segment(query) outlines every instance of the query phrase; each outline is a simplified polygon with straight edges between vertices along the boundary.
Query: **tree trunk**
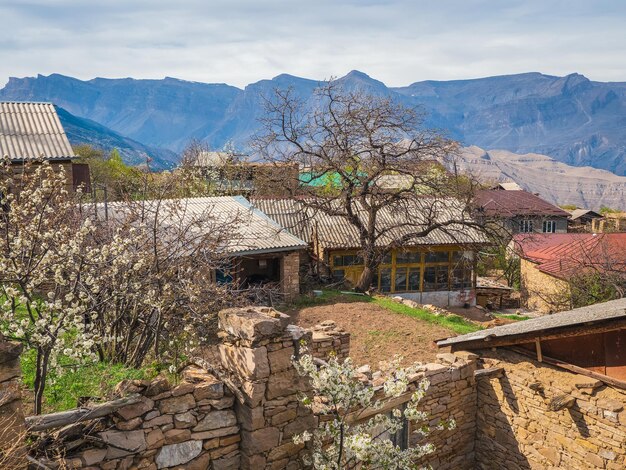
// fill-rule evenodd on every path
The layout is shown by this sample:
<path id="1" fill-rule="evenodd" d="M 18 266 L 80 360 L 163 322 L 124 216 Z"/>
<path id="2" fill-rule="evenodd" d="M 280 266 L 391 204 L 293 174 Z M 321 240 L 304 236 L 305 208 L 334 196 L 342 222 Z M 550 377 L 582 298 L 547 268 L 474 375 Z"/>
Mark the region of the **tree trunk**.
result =
<path id="1" fill-rule="evenodd" d="M 34 384 L 34 414 L 37 415 L 41 414 L 44 393 L 50 352 L 39 349 L 37 350 L 36 369 Z"/>
<path id="2" fill-rule="evenodd" d="M 369 266 L 365 266 L 357 283 L 355 287 L 355 291 L 360 292 L 364 292 L 368 291 L 372 283 L 372 282 L 376 268 Z"/>

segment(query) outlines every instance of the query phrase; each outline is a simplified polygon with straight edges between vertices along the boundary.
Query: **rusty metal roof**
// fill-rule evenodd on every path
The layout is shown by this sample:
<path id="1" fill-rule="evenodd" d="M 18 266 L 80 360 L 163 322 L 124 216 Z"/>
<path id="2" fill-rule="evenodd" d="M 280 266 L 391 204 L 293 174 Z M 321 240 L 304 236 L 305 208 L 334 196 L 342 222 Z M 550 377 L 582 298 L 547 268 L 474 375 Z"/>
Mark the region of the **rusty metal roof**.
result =
<path id="1" fill-rule="evenodd" d="M 0 156 L 7 156 L 13 160 L 31 160 L 35 159 L 60 160 L 74 158 L 75 156 L 55 109 L 51 103 L 19 102 L 0 102 Z"/>
<path id="2" fill-rule="evenodd" d="M 306 248 L 306 242 L 293 235 L 251 204 L 243 196 L 225 196 L 223 197 L 202 197 L 160 201 L 108 202 L 107 209 L 109 219 L 122 219 L 140 204 L 142 213 L 155 213 L 159 203 L 159 216 L 165 228 L 169 222 L 176 224 L 191 224 L 197 222 L 198 230 L 210 230 L 226 226 L 232 233 L 223 249 L 228 253 L 240 256 L 250 254 L 256 254 L 295 250 Z M 105 203 L 98 203 L 97 210 L 99 217 L 104 217 Z"/>
<path id="3" fill-rule="evenodd" d="M 318 243 L 326 249 L 360 248 L 358 230 L 342 216 L 333 216 L 321 210 L 317 210 L 298 200 L 280 198 L 274 199 L 252 198 L 252 203 L 281 225 L 308 242 L 313 242 L 312 237 L 316 234 Z M 386 207 L 378 213 L 379 246 L 388 246 L 403 236 L 423 230 L 431 224 L 453 220 L 462 220 L 473 222 L 455 200 L 424 197 L 423 200 L 414 202 L 411 207 Z M 423 236 L 410 238 L 403 246 L 410 246 L 488 243 L 488 239 L 480 230 L 461 224 L 453 224 L 446 227 L 438 228 Z M 365 218 L 365 210 L 359 215 Z"/>
<path id="4" fill-rule="evenodd" d="M 505 218 L 517 216 L 552 216 L 569 217 L 570 213 L 552 204 L 529 192 L 521 190 L 480 190 L 476 192 L 475 203 L 478 213 L 490 217 L 503 217 Z"/>
<path id="5" fill-rule="evenodd" d="M 466 343 L 477 341 L 485 341 L 485 347 L 489 346 L 488 340 L 499 339 L 535 333 L 537 337 L 553 333 L 558 329 L 603 321 L 607 321 L 626 318 L 626 298 L 615 300 L 545 316 L 516 322 L 467 334 L 438 341 L 437 346 L 442 347 L 453 345 L 462 345 Z"/>

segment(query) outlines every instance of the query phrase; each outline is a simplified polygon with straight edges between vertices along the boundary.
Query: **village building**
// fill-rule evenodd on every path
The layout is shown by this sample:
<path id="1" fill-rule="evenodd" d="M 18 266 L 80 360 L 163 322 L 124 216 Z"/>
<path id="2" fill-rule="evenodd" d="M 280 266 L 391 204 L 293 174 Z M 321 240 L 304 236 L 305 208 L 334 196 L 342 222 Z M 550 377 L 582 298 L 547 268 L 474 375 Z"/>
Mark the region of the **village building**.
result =
<path id="1" fill-rule="evenodd" d="M 487 244 L 487 239 L 478 229 L 467 226 L 451 225 L 444 228 L 439 228 L 422 237 L 413 237 L 400 246 L 391 248 L 380 265 L 374 279 L 372 287 L 381 293 L 411 299 L 420 303 L 444 306 L 455 306 L 474 305 L 476 301 L 475 253 L 478 248 Z M 279 224 L 307 242 L 309 246 L 310 263 L 317 274 L 330 277 L 334 282 L 342 282 L 348 286 L 355 285 L 365 268 L 361 257 L 358 232 L 345 218 L 326 214 L 306 206 L 296 199 L 255 198 L 252 203 Z M 419 222 L 421 216 L 418 211 L 411 215 L 412 219 L 403 229 L 397 218 L 405 216 L 390 209 L 379 213 L 380 230 L 384 231 L 386 227 L 394 227 L 393 233 L 378 239 L 380 248 L 392 246 L 394 240 L 400 239 L 403 231 L 415 230 L 415 224 Z M 451 203 L 437 215 L 439 221 L 459 217 L 454 208 L 455 204 Z"/>
<path id="2" fill-rule="evenodd" d="M 210 248 L 221 250 L 229 261 L 226 267 L 215 270 L 215 282 L 231 284 L 238 288 L 245 289 L 262 286 L 280 293 L 282 299 L 291 300 L 300 293 L 300 257 L 307 244 L 286 230 L 253 206 L 242 196 L 222 196 L 220 197 L 203 197 L 161 201 L 113 202 L 96 204 L 98 217 L 113 220 L 125 217 L 139 206 L 142 213 L 156 213 L 158 207 L 158 216 L 161 220 L 159 225 L 166 228 L 169 223 L 185 223 L 189 224 L 206 219 L 208 223 L 199 223 L 199 230 L 223 230 L 228 233 L 223 246 Z"/>
<path id="3" fill-rule="evenodd" d="M 53 104 L 49 103 L 27 102 L 0 102 L 0 157 L 9 158 L 16 174 L 22 172 L 26 169 L 25 163 L 29 162 L 36 164 L 41 161 L 49 161 L 55 168 L 64 167 L 68 182 L 67 187 L 68 191 L 75 191 L 78 187 L 82 187 L 83 192 L 90 192 L 90 179 L 89 168 L 87 164 L 76 162 L 77 158 L 74 153 Z"/>
<path id="4" fill-rule="evenodd" d="M 490 189 L 476 191 L 473 216 L 478 220 L 485 222 L 496 222 L 501 224 L 507 234 L 526 233 L 566 233 L 568 229 L 568 220 L 570 213 L 542 199 L 538 196 L 527 191 L 517 190 Z"/>
<path id="5" fill-rule="evenodd" d="M 496 327 L 438 341 L 438 348 L 451 348 L 453 354 L 476 354 L 481 367 L 475 372 L 477 405 L 474 453 L 476 468 L 529 469 L 533 468 L 604 469 L 623 469 L 626 465 L 626 421 L 626 298 L 600 304 Z"/>
<path id="6" fill-rule="evenodd" d="M 529 308 L 546 313 L 550 313 L 571 308 L 572 298 L 571 282 L 586 274 L 595 273 L 599 275 L 608 275 L 618 278 L 623 277 L 626 286 L 626 234 L 620 233 L 594 234 L 588 233 L 570 233 L 566 234 L 517 234 L 513 240 L 513 249 L 520 257 L 520 287 L 523 303 Z"/>
<path id="7" fill-rule="evenodd" d="M 577 208 L 568 212 L 571 214 L 568 223 L 568 227 L 569 231 L 578 232 L 592 232 L 592 226 L 594 222 L 603 218 L 603 215 L 590 209 L 585 209 Z"/>
<path id="8" fill-rule="evenodd" d="M 601 219 L 594 219 L 592 222 L 592 231 L 597 233 L 602 232 L 626 232 L 626 212 L 610 212 L 605 214 Z"/>

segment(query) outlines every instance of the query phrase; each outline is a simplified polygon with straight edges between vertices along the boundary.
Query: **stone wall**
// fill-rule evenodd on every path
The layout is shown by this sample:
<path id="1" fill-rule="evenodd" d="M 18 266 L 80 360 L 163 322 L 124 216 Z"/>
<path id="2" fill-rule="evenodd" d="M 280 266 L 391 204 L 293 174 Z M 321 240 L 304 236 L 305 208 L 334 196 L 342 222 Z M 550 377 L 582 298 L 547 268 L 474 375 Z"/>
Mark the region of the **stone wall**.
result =
<path id="1" fill-rule="evenodd" d="M 68 432 L 66 427 L 65 435 L 76 432 L 78 440 L 68 441 L 63 452 L 66 458 L 61 461 L 44 461 L 49 468 L 73 468 L 112 470 L 140 469 L 153 470 L 168 468 L 199 470 L 210 468 L 217 470 L 233 470 L 239 468 L 240 460 L 239 445 L 240 439 L 239 428 L 233 408 L 234 397 L 220 380 L 202 370 L 193 368 L 184 371 L 184 379 L 179 385 L 171 387 L 165 378 L 159 377 L 152 381 L 131 381 L 117 386 L 125 395 L 139 394 L 139 401 L 121 408 L 102 419 L 83 424 L 73 425 L 75 429 Z"/>
<path id="2" fill-rule="evenodd" d="M 344 360 L 349 356 L 350 350 L 350 333 L 338 327 L 334 321 L 328 320 L 312 328 L 312 338 L 308 345 L 309 351 L 312 356 L 324 360 L 328 360 L 332 354 L 340 361 Z"/>
<path id="3" fill-rule="evenodd" d="M 569 287 L 566 282 L 538 270 L 535 263 L 522 258 L 520 266 L 520 278 L 521 284 L 520 288 L 521 296 L 521 300 L 525 307 L 547 313 L 552 313 L 570 308 L 569 299 Z"/>
<path id="4" fill-rule="evenodd" d="M 597 380 L 540 363 L 520 354 L 500 349 L 481 353 L 487 367 L 501 367 L 504 373 L 498 377 L 477 378 L 478 402 L 476 443 L 476 461 L 480 469 L 505 468 L 509 470 L 563 468 L 578 470 L 600 468 L 615 470 L 626 468 L 626 392 L 609 387 Z"/>
<path id="5" fill-rule="evenodd" d="M 308 391 L 308 385 L 304 378 L 300 377 L 294 367 L 291 358 L 296 355 L 301 340 L 309 341 L 311 334 L 290 323 L 289 316 L 268 308 L 225 309 L 218 316 L 223 343 L 218 347 L 222 367 L 231 373 L 240 391 L 235 408 L 241 428 L 242 469 L 258 470 L 267 469 L 301 469 L 301 457 L 304 450 L 304 444 L 297 445 L 292 442 L 293 435 L 315 428 L 317 421 L 310 411 L 300 403 L 299 394 Z"/>

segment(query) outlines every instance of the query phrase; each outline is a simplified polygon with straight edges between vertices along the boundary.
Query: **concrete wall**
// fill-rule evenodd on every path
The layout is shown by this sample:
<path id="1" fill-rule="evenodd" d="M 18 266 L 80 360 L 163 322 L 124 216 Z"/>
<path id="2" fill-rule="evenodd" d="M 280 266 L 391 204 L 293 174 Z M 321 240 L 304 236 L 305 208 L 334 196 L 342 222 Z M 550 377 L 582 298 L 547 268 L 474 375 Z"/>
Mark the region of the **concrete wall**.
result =
<path id="1" fill-rule="evenodd" d="M 522 355 L 502 350 L 486 351 L 481 354 L 487 367 L 502 367 L 505 373 L 500 377 L 477 378 L 476 464 L 479 469 L 505 469 L 509 470 L 563 468 L 575 470 L 602 468 L 613 470 L 626 469 L 626 394 L 603 384 L 600 381 L 542 364 Z"/>
<path id="2" fill-rule="evenodd" d="M 476 306 L 476 297 L 474 289 L 468 289 L 466 290 L 445 291 L 427 292 L 421 292 L 403 293 L 389 294 L 390 296 L 413 300 L 421 304 L 429 304 L 444 307 L 462 307 L 467 303 L 472 306 Z"/>

